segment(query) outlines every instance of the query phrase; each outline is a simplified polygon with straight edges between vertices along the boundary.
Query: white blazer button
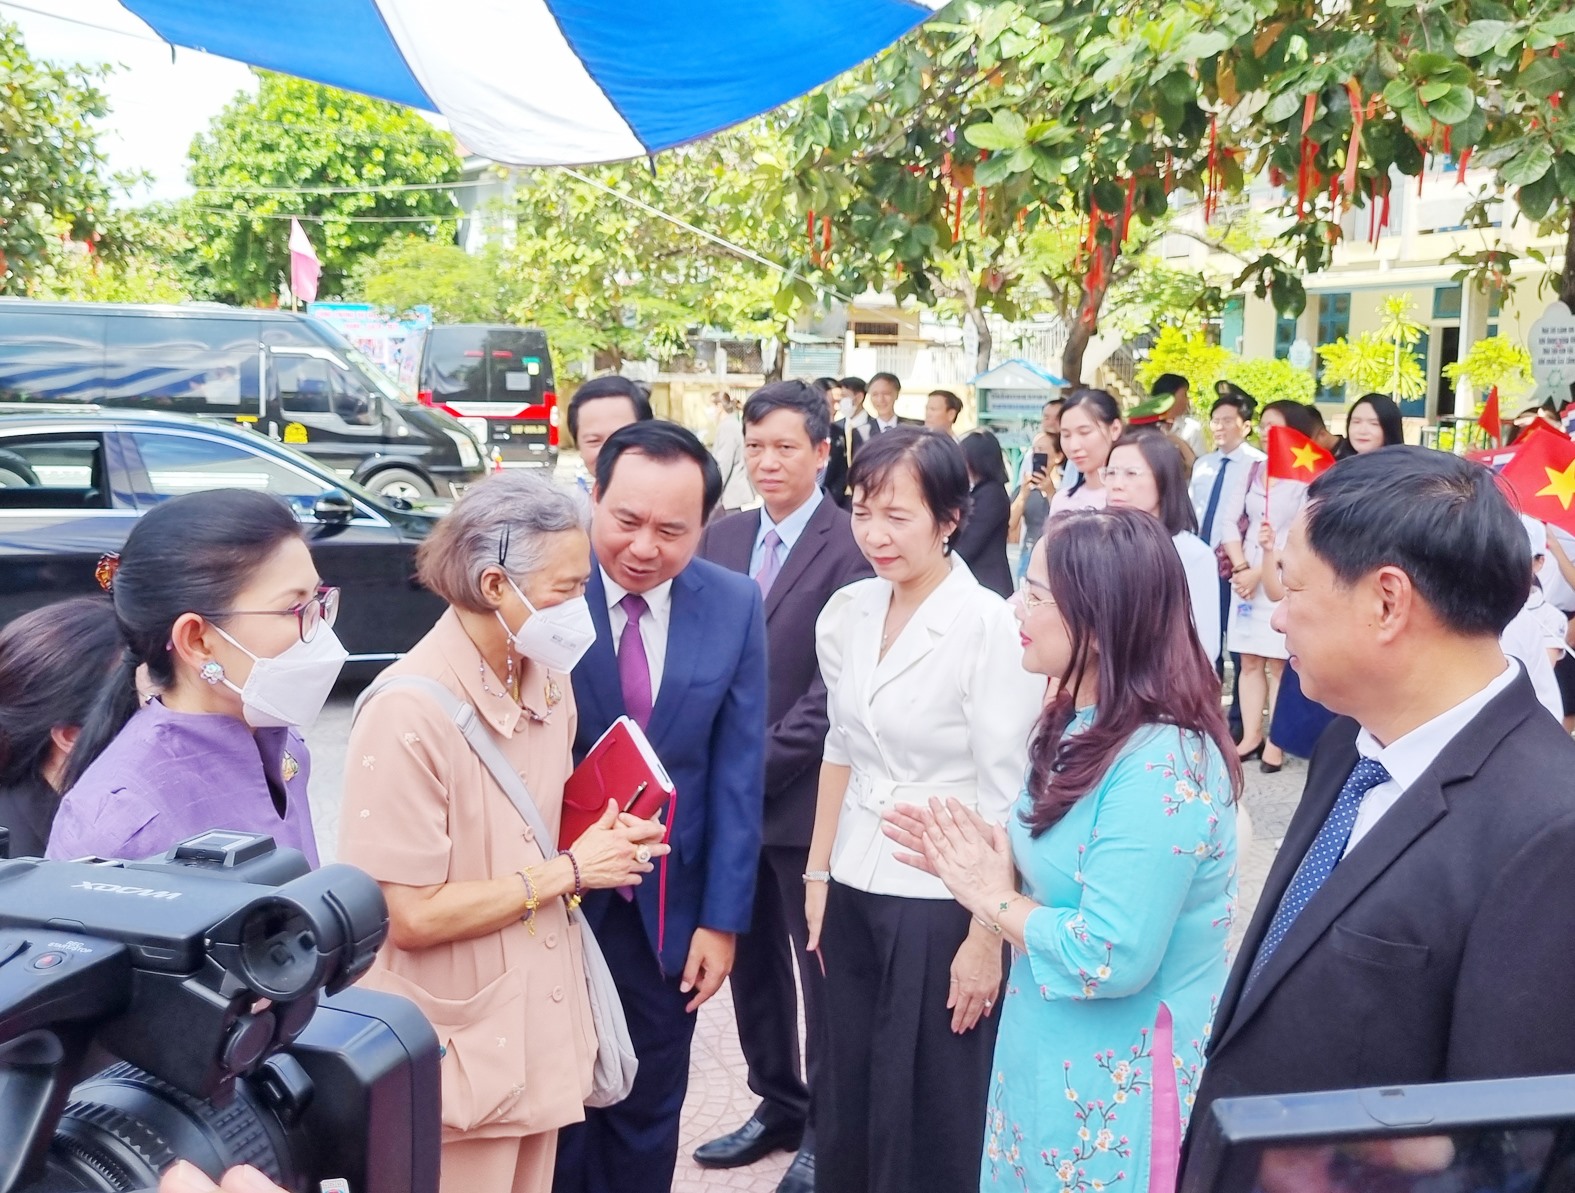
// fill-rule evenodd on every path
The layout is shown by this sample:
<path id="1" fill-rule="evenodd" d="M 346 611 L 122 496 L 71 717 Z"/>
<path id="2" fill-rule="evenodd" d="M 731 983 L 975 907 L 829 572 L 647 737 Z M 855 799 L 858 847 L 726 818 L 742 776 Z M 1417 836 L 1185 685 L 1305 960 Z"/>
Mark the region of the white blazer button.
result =
<path id="1" fill-rule="evenodd" d="M 555 986 L 551 993 L 552 1000 L 556 1002 L 561 1002 L 564 997 L 564 990 L 562 986 Z"/>

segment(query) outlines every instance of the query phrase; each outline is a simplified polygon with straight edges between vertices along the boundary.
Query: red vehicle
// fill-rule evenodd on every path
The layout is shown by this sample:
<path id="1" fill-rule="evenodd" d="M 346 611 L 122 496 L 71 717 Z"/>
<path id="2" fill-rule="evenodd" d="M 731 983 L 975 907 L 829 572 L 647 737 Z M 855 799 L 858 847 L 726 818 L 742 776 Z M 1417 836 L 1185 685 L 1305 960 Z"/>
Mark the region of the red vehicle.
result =
<path id="1" fill-rule="evenodd" d="M 425 334 L 418 374 L 418 397 L 422 404 L 435 407 L 458 418 L 477 438 L 487 453 L 507 463 L 554 468 L 559 451 L 560 415 L 546 333 L 540 329 L 514 326 L 465 324 L 433 327 Z"/>

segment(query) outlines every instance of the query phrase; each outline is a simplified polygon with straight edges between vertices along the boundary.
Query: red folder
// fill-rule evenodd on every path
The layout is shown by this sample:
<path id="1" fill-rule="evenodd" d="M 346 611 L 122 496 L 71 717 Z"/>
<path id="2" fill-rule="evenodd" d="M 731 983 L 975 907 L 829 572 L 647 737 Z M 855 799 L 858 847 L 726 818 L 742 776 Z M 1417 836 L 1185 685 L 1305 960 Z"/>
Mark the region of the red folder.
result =
<path id="1" fill-rule="evenodd" d="M 671 827 L 670 802 L 676 797 L 675 787 L 640 727 L 627 716 L 621 716 L 608 728 L 565 783 L 559 843 L 559 849 L 568 848 L 600 818 L 610 799 L 616 800 L 620 809 L 640 818 L 650 819 L 668 807 L 667 825 Z"/>

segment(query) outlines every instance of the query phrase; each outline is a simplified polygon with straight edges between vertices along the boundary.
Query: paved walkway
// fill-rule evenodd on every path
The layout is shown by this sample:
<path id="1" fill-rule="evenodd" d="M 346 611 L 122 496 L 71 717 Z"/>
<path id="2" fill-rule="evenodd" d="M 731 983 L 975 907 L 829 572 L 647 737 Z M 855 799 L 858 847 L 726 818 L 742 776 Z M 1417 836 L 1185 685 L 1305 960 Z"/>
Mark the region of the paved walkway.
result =
<path id="1" fill-rule="evenodd" d="M 688 1158 L 695 1146 L 742 1125 L 758 1101 L 748 1088 L 734 1022 L 730 992 L 726 987 L 701 1010 L 692 1057 L 690 1088 L 683 1119 L 680 1159 L 672 1193 L 709 1193 L 726 1190 L 772 1193 L 791 1157 L 783 1152 L 747 1168 L 727 1171 L 703 1171 Z M 1236 930 L 1238 939 L 1253 911 L 1269 866 L 1300 795 L 1306 764 L 1291 759 L 1279 775 L 1262 775 L 1256 762 L 1247 764 L 1247 794 L 1244 802 L 1252 825 L 1252 839 L 1241 868 L 1241 911 Z M 326 861 L 331 860 L 338 827 L 339 783 L 353 697 L 349 689 L 336 694 L 311 736 L 314 755 L 312 794 L 318 838 Z"/>

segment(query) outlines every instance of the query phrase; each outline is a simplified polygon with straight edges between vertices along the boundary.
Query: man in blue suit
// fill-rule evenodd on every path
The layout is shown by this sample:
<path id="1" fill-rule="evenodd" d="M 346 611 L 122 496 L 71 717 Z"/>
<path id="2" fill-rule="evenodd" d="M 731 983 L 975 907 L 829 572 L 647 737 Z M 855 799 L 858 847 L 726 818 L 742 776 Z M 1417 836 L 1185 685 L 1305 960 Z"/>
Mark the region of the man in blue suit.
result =
<path id="1" fill-rule="evenodd" d="M 554 1193 L 667 1193 L 673 1181 L 696 1010 L 719 989 L 733 965 L 736 935 L 749 929 L 762 833 L 766 703 L 766 640 L 759 587 L 749 578 L 695 557 L 705 523 L 723 487 L 717 466 L 695 435 L 675 424 L 651 420 L 620 428 L 603 443 L 597 465 L 591 538 L 596 561 L 586 593 L 598 631 L 596 643 L 572 673 L 578 713 L 577 760 L 621 714 L 640 722 L 678 791 L 669 832 L 673 853 L 634 891 L 594 892 L 585 898 L 584 911 L 618 985 L 640 1067 L 633 1092 L 616 1107 L 588 1110 L 586 1123 L 561 1132 Z"/>

